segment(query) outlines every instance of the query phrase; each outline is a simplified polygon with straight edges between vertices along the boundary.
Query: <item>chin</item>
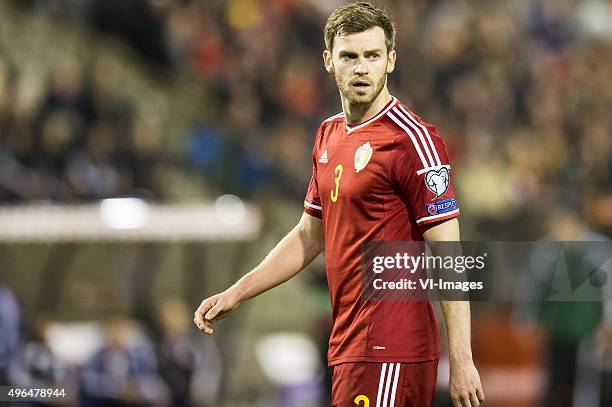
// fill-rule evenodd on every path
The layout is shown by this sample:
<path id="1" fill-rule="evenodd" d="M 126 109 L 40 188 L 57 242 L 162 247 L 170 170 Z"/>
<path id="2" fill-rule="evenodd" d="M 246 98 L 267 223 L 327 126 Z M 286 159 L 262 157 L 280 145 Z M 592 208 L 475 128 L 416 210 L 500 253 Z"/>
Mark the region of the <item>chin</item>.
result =
<path id="1" fill-rule="evenodd" d="M 375 98 L 375 95 L 371 94 L 362 95 L 358 95 L 352 92 L 347 95 L 346 94 L 346 98 L 351 105 L 363 105 L 372 103 Z"/>

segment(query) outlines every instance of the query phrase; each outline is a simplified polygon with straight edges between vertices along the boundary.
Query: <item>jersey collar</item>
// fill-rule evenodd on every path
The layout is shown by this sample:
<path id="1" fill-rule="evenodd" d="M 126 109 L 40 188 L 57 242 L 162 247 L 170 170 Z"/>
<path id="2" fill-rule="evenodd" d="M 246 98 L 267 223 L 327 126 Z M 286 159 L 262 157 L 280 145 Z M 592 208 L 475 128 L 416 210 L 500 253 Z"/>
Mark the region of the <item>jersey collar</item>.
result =
<path id="1" fill-rule="evenodd" d="M 366 121 L 353 125 L 349 125 L 346 120 L 346 115 L 344 121 L 347 134 L 351 134 L 357 130 L 367 126 L 375 122 L 386 114 L 391 108 L 395 106 L 398 101 L 394 96 L 391 96 L 391 101 L 389 101 L 381 111 L 371 118 Z"/>

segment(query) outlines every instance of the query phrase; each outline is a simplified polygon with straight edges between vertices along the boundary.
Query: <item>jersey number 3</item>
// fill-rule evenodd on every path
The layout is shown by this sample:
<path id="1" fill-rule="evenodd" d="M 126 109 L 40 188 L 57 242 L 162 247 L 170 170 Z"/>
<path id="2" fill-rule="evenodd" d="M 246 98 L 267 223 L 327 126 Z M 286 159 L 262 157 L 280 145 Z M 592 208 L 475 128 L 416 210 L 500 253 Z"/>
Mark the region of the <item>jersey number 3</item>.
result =
<path id="1" fill-rule="evenodd" d="M 363 407 L 368 407 L 370 406 L 370 402 L 367 396 L 363 395 L 358 395 L 354 400 L 355 405 L 357 405 Z M 363 405 L 360 403 L 363 402 Z"/>
<path id="2" fill-rule="evenodd" d="M 340 182 L 342 176 L 343 170 L 343 166 L 342 164 L 338 164 L 335 169 L 334 171 L 336 176 L 335 177 L 335 189 L 333 189 L 330 193 L 330 197 L 332 202 L 337 202 L 338 198 Z"/>

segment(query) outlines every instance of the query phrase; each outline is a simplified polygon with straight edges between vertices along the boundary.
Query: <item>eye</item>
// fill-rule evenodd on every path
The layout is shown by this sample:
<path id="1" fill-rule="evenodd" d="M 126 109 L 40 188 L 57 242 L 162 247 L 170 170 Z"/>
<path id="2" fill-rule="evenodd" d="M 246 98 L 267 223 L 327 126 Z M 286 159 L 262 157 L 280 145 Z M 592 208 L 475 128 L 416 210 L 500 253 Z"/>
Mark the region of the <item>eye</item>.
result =
<path id="1" fill-rule="evenodd" d="M 368 59 L 373 60 L 377 60 L 380 56 L 379 54 L 370 54 L 368 57 Z"/>

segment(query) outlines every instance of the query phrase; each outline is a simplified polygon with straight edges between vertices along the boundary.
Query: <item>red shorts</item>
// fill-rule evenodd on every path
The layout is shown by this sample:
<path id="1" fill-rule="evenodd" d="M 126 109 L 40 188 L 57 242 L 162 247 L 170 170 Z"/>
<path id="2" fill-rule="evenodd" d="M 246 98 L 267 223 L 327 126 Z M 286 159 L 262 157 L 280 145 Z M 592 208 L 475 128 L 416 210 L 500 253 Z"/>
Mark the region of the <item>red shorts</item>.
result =
<path id="1" fill-rule="evenodd" d="M 410 363 L 384 363 L 368 362 L 339 364 L 333 367 L 332 388 L 332 407 L 423 407 L 430 406 L 434 397 L 437 374 L 438 360 Z"/>

